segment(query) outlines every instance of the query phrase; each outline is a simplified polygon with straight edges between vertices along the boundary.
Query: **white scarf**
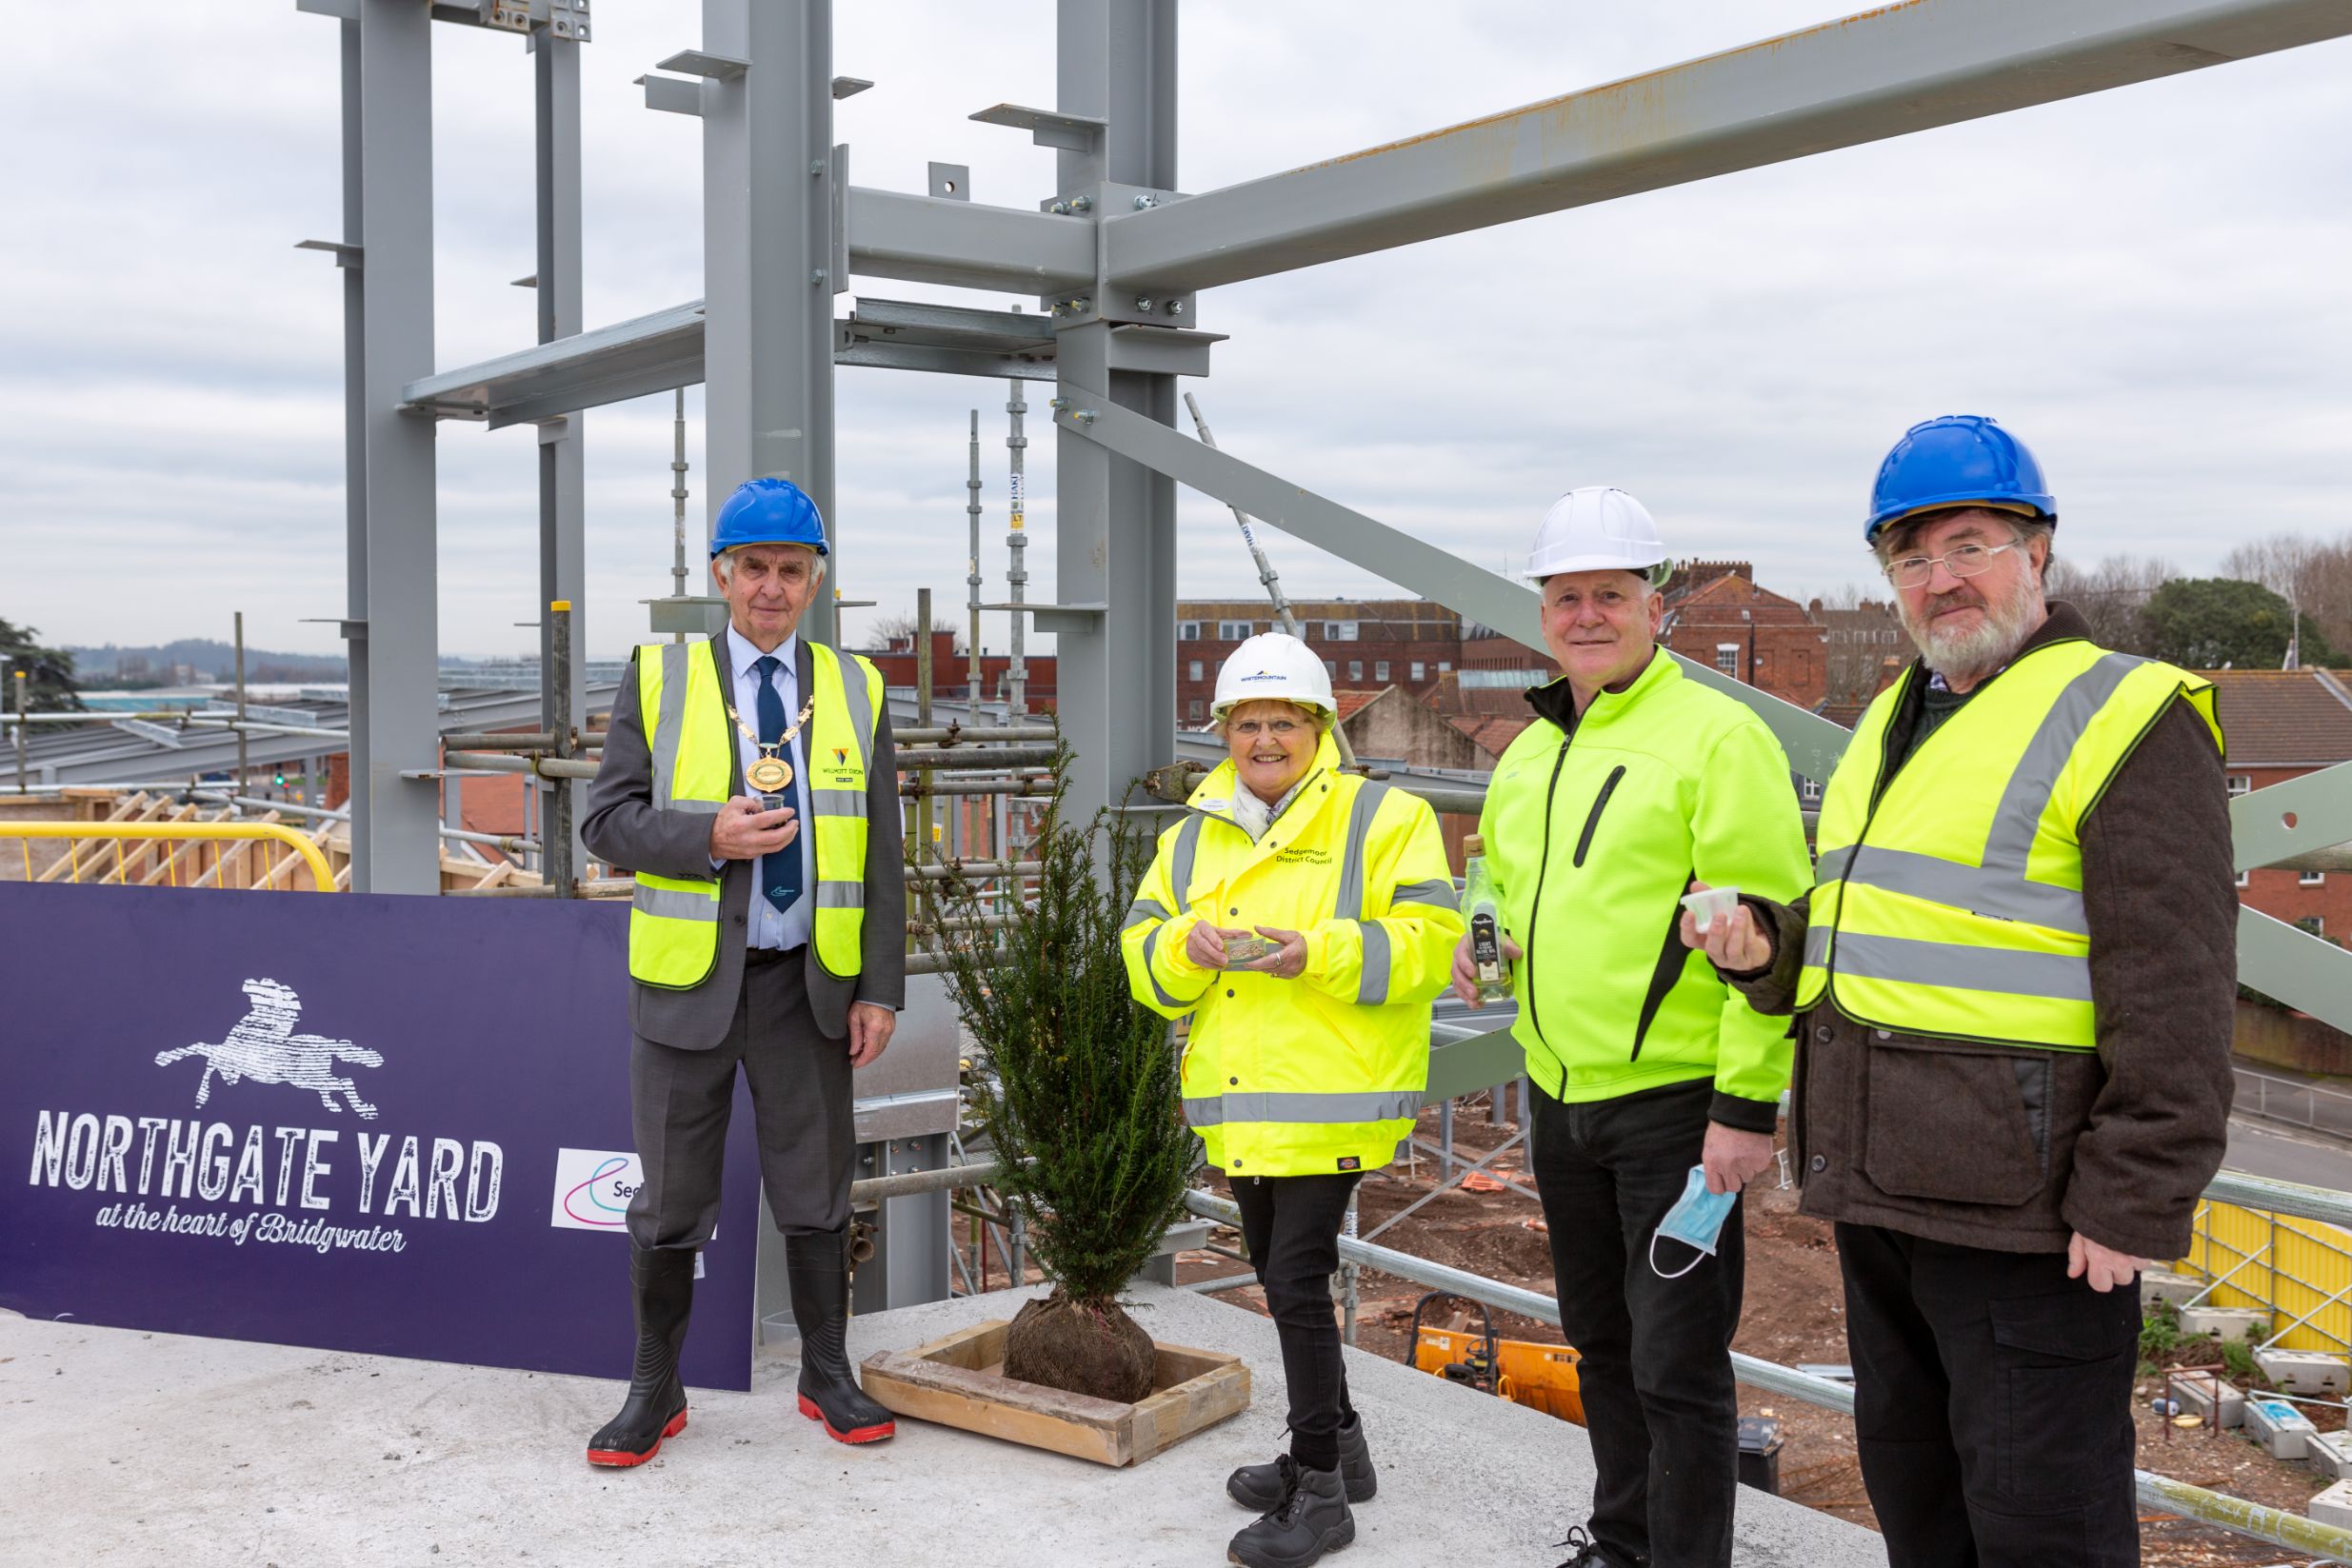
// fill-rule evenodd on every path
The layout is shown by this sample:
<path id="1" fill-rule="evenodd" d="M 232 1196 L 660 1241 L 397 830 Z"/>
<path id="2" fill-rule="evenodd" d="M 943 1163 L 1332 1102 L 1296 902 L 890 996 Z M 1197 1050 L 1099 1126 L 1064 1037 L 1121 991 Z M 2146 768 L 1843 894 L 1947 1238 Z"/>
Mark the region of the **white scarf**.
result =
<path id="1" fill-rule="evenodd" d="M 1312 774 L 1312 769 L 1304 777 L 1271 804 L 1263 801 L 1237 778 L 1233 794 L 1231 813 L 1232 821 L 1247 834 L 1253 844 L 1261 840 L 1274 820 L 1278 818 Z"/>

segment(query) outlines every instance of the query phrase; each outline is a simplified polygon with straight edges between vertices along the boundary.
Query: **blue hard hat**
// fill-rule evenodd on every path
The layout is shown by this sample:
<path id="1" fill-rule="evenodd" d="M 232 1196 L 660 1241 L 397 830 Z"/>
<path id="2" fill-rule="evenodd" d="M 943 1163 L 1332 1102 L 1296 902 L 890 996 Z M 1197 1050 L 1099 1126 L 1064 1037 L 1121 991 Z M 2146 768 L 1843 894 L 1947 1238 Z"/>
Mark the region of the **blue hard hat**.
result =
<path id="1" fill-rule="evenodd" d="M 1954 415 L 1928 420 L 1911 427 L 1883 461 L 1873 488 L 1864 542 L 1873 543 L 1884 526 L 1918 512 L 1973 505 L 2027 514 L 2054 525 L 2058 515 L 2040 465 L 2025 445 L 1986 416 Z"/>
<path id="2" fill-rule="evenodd" d="M 822 518 L 813 500 L 790 481 L 764 476 L 741 484 L 721 507 L 709 544 L 713 559 L 728 549 L 757 544 L 787 544 L 809 546 L 822 555 L 828 554 Z"/>

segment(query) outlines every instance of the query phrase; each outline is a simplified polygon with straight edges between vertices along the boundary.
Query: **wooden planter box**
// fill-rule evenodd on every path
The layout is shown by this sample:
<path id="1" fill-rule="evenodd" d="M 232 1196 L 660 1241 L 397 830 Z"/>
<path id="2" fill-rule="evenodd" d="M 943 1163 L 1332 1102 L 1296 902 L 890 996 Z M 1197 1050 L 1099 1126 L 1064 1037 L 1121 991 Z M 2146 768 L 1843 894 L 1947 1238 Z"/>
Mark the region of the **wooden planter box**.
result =
<path id="1" fill-rule="evenodd" d="M 1105 1400 L 1007 1378 L 1002 1373 L 1008 1320 L 994 1320 L 951 1334 L 909 1351 L 876 1353 L 863 1362 L 864 1387 L 869 1396 L 898 1415 L 914 1417 L 1113 1466 L 1129 1466 L 1240 1412 L 1250 1402 L 1249 1368 L 1235 1356 L 1157 1342 L 1153 1393 L 1136 1404 Z"/>

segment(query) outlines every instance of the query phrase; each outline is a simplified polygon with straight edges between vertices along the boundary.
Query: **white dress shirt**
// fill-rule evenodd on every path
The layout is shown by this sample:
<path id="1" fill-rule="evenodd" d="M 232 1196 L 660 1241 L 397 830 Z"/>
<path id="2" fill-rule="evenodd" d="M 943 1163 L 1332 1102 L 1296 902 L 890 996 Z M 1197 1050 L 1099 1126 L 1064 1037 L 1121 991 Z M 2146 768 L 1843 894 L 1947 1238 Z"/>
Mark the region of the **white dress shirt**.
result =
<path id="1" fill-rule="evenodd" d="M 803 737 L 795 734 L 788 744 L 788 758 L 795 773 L 788 790 L 800 823 L 799 832 L 787 851 L 802 858 L 801 894 L 789 909 L 779 911 L 766 897 L 757 881 L 757 862 L 753 863 L 754 883 L 747 910 L 747 947 L 787 949 L 807 943 L 812 937 L 815 896 L 807 848 L 810 839 Z M 755 737 L 759 731 L 758 709 L 762 678 L 754 663 L 766 655 L 730 624 L 726 633 L 733 675 L 732 702 L 744 724 Z M 773 651 L 779 665 L 772 681 L 783 700 L 787 729 L 799 713 L 803 699 L 797 688 L 798 639 L 795 631 Z M 759 747 L 737 728 L 736 740 L 742 766 L 747 770 L 759 755 Z"/>

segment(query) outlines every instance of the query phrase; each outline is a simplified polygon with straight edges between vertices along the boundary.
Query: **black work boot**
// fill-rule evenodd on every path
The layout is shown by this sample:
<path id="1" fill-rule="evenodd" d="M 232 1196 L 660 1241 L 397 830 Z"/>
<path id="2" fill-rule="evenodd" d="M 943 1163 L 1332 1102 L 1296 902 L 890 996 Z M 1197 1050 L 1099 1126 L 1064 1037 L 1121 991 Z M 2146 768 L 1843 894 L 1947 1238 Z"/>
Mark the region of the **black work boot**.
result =
<path id="1" fill-rule="evenodd" d="M 894 1436 L 894 1416 L 864 1394 L 846 1357 L 846 1332 L 849 1279 L 845 1259 L 846 1232 L 786 1237 L 792 1313 L 802 1340 L 798 1407 L 803 1415 L 822 1422 L 828 1437 L 846 1443 L 867 1443 Z"/>
<path id="2" fill-rule="evenodd" d="M 1248 1568 L 1307 1568 L 1326 1553 L 1352 1542 L 1356 1530 L 1339 1471 L 1306 1470 L 1286 1454 L 1274 1462 L 1284 1489 L 1277 1505 L 1233 1538 L 1228 1548 L 1228 1561 Z"/>
<path id="3" fill-rule="evenodd" d="M 691 1306 L 695 1251 L 683 1249 L 642 1250 L 631 1246 L 630 1266 L 638 1335 L 634 1367 L 627 1399 L 620 1412 L 589 1439 L 586 1458 L 590 1464 L 612 1467 L 634 1467 L 653 1458 L 666 1439 L 682 1431 L 688 1420 L 688 1401 L 678 1372 L 678 1358 L 687 1331 Z"/>
<path id="4" fill-rule="evenodd" d="M 1370 1500 L 1377 1493 L 1377 1477 L 1364 1435 L 1360 1414 L 1351 1414 L 1338 1431 L 1339 1472 L 1350 1505 Z M 1226 1488 L 1235 1501 L 1262 1513 L 1278 1506 L 1284 1490 L 1279 1460 L 1237 1468 L 1229 1477 Z"/>

